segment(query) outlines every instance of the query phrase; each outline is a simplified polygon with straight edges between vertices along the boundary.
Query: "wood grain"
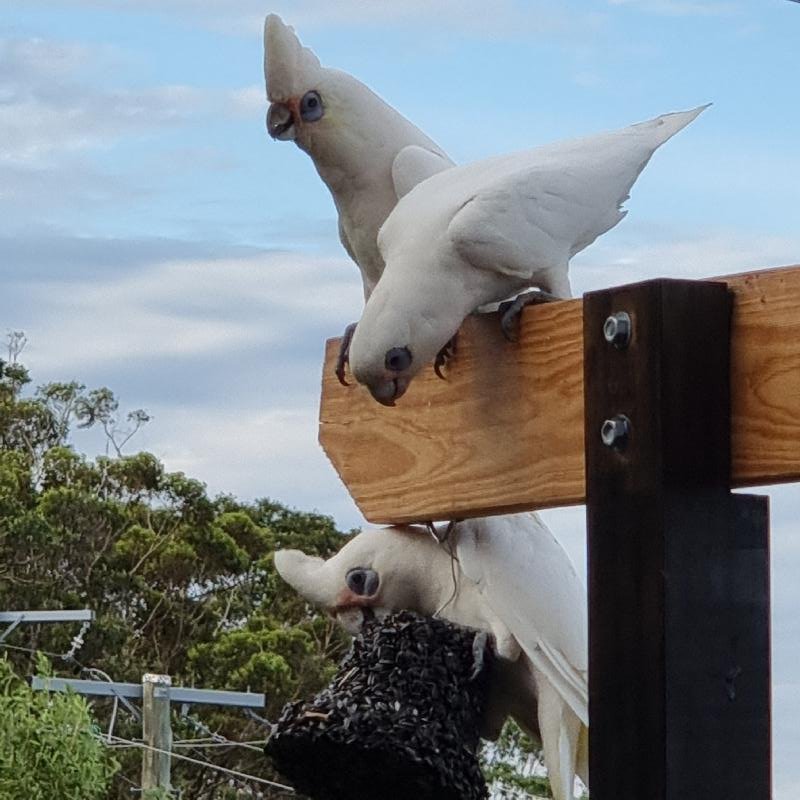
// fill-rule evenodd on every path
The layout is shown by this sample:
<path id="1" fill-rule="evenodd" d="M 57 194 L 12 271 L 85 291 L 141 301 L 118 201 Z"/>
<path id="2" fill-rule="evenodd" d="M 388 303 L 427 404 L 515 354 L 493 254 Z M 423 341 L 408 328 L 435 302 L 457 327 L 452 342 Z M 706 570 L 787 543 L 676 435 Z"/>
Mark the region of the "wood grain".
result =
<path id="1" fill-rule="evenodd" d="M 446 369 L 447 381 L 441 381 L 428 369 L 418 376 L 395 408 L 382 407 L 360 386 L 340 387 L 333 372 L 339 339 L 328 340 L 323 370 L 319 441 L 365 517 L 373 523 L 404 522 L 457 518 L 576 504 L 584 502 L 583 367 L 582 300 L 570 300 L 524 310 L 518 343 L 504 341 L 495 315 L 468 317 L 459 333 L 456 354 Z M 737 487 L 800 480 L 800 266 L 722 277 L 735 296 L 731 338 L 732 484 Z"/>

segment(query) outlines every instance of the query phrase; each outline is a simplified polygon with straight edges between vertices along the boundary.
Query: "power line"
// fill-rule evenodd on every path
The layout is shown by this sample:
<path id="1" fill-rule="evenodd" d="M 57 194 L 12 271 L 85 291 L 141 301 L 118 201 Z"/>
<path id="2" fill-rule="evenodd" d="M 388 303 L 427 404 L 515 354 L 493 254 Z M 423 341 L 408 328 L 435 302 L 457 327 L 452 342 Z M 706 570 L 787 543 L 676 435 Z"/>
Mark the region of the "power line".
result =
<path id="1" fill-rule="evenodd" d="M 147 745 L 143 742 L 126 739 L 113 735 L 113 744 L 140 748 L 168 755 L 172 757 L 212 769 L 244 780 L 257 782 L 294 794 L 295 790 L 290 786 L 221 766 L 208 761 L 204 761 L 180 754 Z M 98 734 L 94 734 L 97 739 L 105 744 L 106 739 Z"/>
<path id="2" fill-rule="evenodd" d="M 214 742 L 220 745 L 234 745 L 244 747 L 258 752 L 262 752 L 263 748 L 255 747 L 249 743 L 232 741 L 223 735 L 213 731 L 201 721 L 187 712 L 183 712 L 179 718 L 186 722 L 196 730 L 204 734 Z M 265 743 L 266 740 L 259 740 Z"/>
<path id="3" fill-rule="evenodd" d="M 205 742 L 199 740 L 186 740 L 174 741 L 172 745 L 173 747 L 191 748 L 189 747 L 202 748 L 208 748 L 241 747 L 253 750 L 257 752 L 262 753 L 267 740 L 256 740 L 243 742 L 227 739 L 220 741 Z M 261 747 L 255 746 L 260 744 Z"/>

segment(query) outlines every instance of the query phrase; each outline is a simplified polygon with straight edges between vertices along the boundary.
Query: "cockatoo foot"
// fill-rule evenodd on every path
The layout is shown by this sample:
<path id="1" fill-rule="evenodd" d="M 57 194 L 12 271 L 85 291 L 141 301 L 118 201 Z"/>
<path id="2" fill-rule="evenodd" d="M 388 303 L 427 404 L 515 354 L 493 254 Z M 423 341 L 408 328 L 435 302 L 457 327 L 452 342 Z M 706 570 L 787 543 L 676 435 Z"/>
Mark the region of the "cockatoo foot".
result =
<path id="1" fill-rule="evenodd" d="M 445 376 L 441 373 L 441 368 L 447 364 L 448 360 L 454 356 L 456 345 L 456 336 L 453 336 L 441 349 L 437 354 L 434 361 L 434 372 L 441 380 L 446 380 Z"/>
<path id="2" fill-rule="evenodd" d="M 350 346 L 357 324 L 356 322 L 347 325 L 343 334 L 335 369 L 335 373 L 341 385 L 345 386 L 349 385 L 345 378 L 345 371 L 346 367 L 349 362 L 349 352 Z"/>
<path id="3" fill-rule="evenodd" d="M 486 649 L 490 642 L 490 634 L 484 630 L 476 634 L 473 640 L 472 648 L 473 654 L 473 669 L 470 677 L 470 681 L 476 679 L 480 674 L 484 667 L 486 655 Z"/>
<path id="4" fill-rule="evenodd" d="M 563 299 L 542 290 L 535 289 L 520 294 L 513 300 L 501 302 L 497 309 L 501 315 L 500 322 L 502 331 L 506 340 L 513 342 L 517 339 L 514 323 L 525 306 L 557 301 Z"/>

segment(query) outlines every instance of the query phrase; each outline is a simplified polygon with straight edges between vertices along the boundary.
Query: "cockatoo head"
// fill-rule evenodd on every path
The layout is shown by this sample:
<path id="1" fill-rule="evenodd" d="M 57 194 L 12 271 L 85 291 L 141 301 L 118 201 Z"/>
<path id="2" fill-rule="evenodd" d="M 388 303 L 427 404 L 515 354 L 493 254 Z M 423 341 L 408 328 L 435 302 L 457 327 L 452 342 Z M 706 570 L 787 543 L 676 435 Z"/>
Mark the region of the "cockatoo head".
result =
<path id="1" fill-rule="evenodd" d="M 268 98 L 271 102 L 267 117 L 267 128 L 270 135 L 278 139 L 291 139 L 299 141 L 306 138 L 307 126 L 312 126 L 325 116 L 325 108 L 318 88 L 323 79 L 323 70 L 318 59 L 311 50 L 302 46 L 292 27 L 285 25 L 279 16 L 271 14 L 266 17 L 264 35 L 264 66 Z"/>
<path id="2" fill-rule="evenodd" d="M 267 131 L 274 139 L 291 140 L 313 157 L 333 162 L 357 152 L 360 138 L 367 135 L 362 129 L 364 120 L 369 120 L 373 104 L 385 105 L 363 84 L 348 74 L 338 70 L 322 67 L 316 55 L 301 44 L 292 27 L 285 24 L 278 15 L 271 14 L 266 17 L 264 35 L 264 65 L 267 94 L 270 104 L 267 115 Z"/>
<path id="3" fill-rule="evenodd" d="M 310 602 L 323 608 L 351 633 L 357 633 L 366 617 L 373 615 L 380 618 L 398 610 L 411 610 L 424 615 L 433 615 L 452 591 L 450 556 L 422 529 L 408 526 L 365 530 L 350 541 L 335 555 L 327 560 L 307 555 L 297 550 L 278 550 L 274 557 L 276 569 L 283 579 Z"/>
<path id="4" fill-rule="evenodd" d="M 349 355 L 350 370 L 358 382 L 365 385 L 378 402 L 391 407 L 404 394 L 415 375 L 432 363 L 439 352 L 455 335 L 462 321 L 475 308 L 470 293 L 456 291 L 440 261 L 429 255 L 409 259 L 409 264 L 403 266 L 389 253 L 384 273 L 368 300 L 350 344 Z"/>

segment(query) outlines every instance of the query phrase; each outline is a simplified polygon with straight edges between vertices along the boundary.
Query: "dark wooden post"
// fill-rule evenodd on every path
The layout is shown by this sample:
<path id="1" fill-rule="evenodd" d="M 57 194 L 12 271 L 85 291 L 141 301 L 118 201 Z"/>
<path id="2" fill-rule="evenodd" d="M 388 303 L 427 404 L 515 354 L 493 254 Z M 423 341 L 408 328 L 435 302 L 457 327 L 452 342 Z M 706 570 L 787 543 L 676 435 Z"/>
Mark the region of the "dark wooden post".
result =
<path id="1" fill-rule="evenodd" d="M 770 723 L 768 529 L 766 497 L 730 495 L 730 434 L 729 339 L 731 303 L 725 283 L 659 280 L 587 294 L 584 299 L 585 448 L 588 539 L 590 652 L 590 779 L 592 800 L 701 800 L 713 795 L 728 800 L 770 800 Z"/>

